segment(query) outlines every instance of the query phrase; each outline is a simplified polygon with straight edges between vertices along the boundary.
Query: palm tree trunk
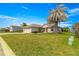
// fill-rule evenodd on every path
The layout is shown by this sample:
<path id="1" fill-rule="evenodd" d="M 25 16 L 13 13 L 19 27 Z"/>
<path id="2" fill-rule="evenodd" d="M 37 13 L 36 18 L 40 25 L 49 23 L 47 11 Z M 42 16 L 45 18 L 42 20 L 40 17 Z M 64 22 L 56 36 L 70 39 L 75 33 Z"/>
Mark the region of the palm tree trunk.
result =
<path id="1" fill-rule="evenodd" d="M 56 33 L 58 33 L 59 32 L 58 27 L 58 22 L 55 22 L 54 31 Z"/>

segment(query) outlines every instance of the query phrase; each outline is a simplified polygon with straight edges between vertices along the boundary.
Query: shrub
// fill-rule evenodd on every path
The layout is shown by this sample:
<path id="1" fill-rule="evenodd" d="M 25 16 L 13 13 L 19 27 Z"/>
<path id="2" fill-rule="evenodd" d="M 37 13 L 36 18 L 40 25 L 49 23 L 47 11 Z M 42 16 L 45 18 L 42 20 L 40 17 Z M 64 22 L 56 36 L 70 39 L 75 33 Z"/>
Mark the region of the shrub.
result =
<path id="1" fill-rule="evenodd" d="M 63 32 L 68 32 L 70 29 L 68 27 L 64 27 L 63 30 Z"/>

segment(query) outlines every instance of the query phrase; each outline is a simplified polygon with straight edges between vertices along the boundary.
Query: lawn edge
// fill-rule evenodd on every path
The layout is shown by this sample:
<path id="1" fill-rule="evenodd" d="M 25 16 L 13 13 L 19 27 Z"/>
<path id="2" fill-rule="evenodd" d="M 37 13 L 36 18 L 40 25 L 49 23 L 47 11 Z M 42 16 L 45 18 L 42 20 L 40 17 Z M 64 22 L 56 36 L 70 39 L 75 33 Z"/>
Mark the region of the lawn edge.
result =
<path id="1" fill-rule="evenodd" d="M 4 52 L 5 56 L 17 56 L 15 54 L 9 46 L 1 36 L 0 38 L 0 42 L 2 46 L 2 48 Z"/>

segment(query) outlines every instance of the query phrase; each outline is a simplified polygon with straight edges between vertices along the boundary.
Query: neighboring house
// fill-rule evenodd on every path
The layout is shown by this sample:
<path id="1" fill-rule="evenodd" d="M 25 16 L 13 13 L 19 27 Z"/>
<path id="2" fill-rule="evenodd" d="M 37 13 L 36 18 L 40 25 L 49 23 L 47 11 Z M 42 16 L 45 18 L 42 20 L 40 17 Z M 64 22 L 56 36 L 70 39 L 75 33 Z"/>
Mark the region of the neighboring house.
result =
<path id="1" fill-rule="evenodd" d="M 73 32 L 75 33 L 79 33 L 79 23 L 78 23 L 74 25 L 73 28 Z"/>
<path id="2" fill-rule="evenodd" d="M 20 26 L 19 26 L 14 25 L 10 26 L 9 30 L 10 28 L 10 32 L 19 32 L 23 31 L 23 28 Z"/>
<path id="3" fill-rule="evenodd" d="M 9 28 L 8 27 L 6 28 L 0 28 L 0 32 L 9 32 Z"/>
<path id="4" fill-rule="evenodd" d="M 46 33 L 52 33 L 56 32 L 56 30 L 54 26 L 54 24 L 49 25 L 51 24 L 44 24 L 43 27 L 44 30 L 42 30 Z M 60 27 L 59 26 L 57 31 L 59 32 L 62 32 L 62 28 Z"/>
<path id="5" fill-rule="evenodd" d="M 23 27 L 23 32 L 26 33 L 34 33 L 41 32 L 42 28 L 42 25 L 34 24 L 33 24 Z"/>
<path id="6" fill-rule="evenodd" d="M 77 24 L 74 24 L 73 28 L 73 32 L 75 35 L 75 36 L 79 38 L 79 23 L 75 23 Z"/>

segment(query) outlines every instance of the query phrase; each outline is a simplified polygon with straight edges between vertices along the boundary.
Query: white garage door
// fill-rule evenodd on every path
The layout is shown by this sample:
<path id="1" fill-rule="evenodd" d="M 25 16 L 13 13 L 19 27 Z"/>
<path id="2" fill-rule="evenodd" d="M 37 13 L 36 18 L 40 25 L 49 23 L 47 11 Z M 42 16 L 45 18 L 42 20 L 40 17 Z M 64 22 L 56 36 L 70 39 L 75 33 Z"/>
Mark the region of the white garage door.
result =
<path id="1" fill-rule="evenodd" d="M 31 29 L 23 29 L 23 32 L 26 33 L 31 33 Z"/>

